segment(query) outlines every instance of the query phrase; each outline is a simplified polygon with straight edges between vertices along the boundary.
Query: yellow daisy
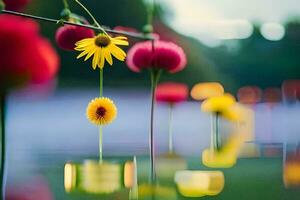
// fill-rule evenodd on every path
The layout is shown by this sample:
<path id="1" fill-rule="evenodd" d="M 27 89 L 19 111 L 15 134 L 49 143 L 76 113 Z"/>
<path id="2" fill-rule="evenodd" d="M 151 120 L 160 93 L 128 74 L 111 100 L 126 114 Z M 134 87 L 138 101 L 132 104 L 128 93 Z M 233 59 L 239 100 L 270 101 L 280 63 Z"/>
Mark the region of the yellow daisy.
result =
<path id="1" fill-rule="evenodd" d="M 109 124 L 116 118 L 117 114 L 117 109 L 113 101 L 108 98 L 104 97 L 100 97 L 102 98 L 96 98 L 91 101 L 88 105 L 86 112 L 86 115 L 89 121 L 94 124 L 97 125 L 105 125 Z"/>
<path id="2" fill-rule="evenodd" d="M 93 55 L 92 65 L 93 69 L 97 69 L 97 65 L 101 70 L 104 66 L 105 60 L 111 65 L 113 64 L 112 55 L 117 59 L 121 61 L 124 61 L 126 57 L 126 53 L 120 48 L 116 45 L 119 45 L 128 46 L 129 44 L 126 37 L 122 36 L 114 37 L 114 38 L 109 36 L 109 35 L 102 33 L 101 33 L 96 36 L 92 38 L 87 38 L 79 41 L 75 43 L 76 47 L 75 46 L 75 50 L 79 51 L 83 51 L 76 57 L 79 58 L 85 56 L 84 62 L 85 61 L 87 60 Z"/>

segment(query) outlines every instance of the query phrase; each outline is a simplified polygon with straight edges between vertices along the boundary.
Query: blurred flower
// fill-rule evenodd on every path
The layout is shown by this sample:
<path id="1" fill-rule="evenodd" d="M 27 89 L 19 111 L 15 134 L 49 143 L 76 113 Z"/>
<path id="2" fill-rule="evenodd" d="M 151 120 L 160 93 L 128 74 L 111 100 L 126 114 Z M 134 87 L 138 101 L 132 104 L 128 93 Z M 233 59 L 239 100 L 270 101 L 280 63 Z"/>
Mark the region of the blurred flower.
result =
<path id="1" fill-rule="evenodd" d="M 300 99 L 300 80 L 294 79 L 296 80 L 285 80 L 282 85 L 282 89 L 283 95 L 286 101 L 291 102 L 299 101 Z"/>
<path id="2" fill-rule="evenodd" d="M 235 104 L 235 100 L 233 96 L 229 94 L 225 94 L 222 96 L 218 96 L 209 98 L 203 102 L 201 106 L 201 110 L 204 112 L 208 112 L 219 113 L 222 115 L 226 115 L 226 112 L 231 109 L 229 108 Z"/>
<path id="3" fill-rule="evenodd" d="M 14 16 L 4 15 L 0 15 L 0 39 L 1 49 L 5 50 L 0 52 L 0 83 L 1 87 L 0 90 L 5 90 L 22 85 L 29 82 L 40 83 L 44 81 L 47 81 L 55 76 L 58 70 L 59 62 L 59 58 L 56 52 L 48 41 L 39 35 L 39 27 L 37 23 L 31 20 L 26 19 Z"/>
<path id="4" fill-rule="evenodd" d="M 193 87 L 190 93 L 191 93 L 192 98 L 196 100 L 204 100 L 208 98 L 216 96 L 220 96 L 224 94 L 224 89 L 222 85 L 220 83 L 216 82 L 208 82 L 206 83 L 199 83 L 193 86 Z"/>
<path id="5" fill-rule="evenodd" d="M 261 99 L 261 89 L 255 86 L 247 86 L 243 87 L 238 90 L 238 94 L 237 94 L 239 102 L 245 104 L 254 104 L 258 103 Z"/>
<path id="6" fill-rule="evenodd" d="M 15 11 L 19 11 L 23 9 L 27 4 L 31 2 L 31 0 L 3 0 L 5 4 L 5 9 L 8 10 Z"/>
<path id="7" fill-rule="evenodd" d="M 76 45 L 75 50 L 80 51 L 82 51 L 77 58 L 82 58 L 80 57 L 86 56 L 84 60 L 86 61 L 88 59 L 94 54 L 92 64 L 93 69 L 96 69 L 97 65 L 101 70 L 104 66 L 105 60 L 111 65 L 113 64 L 112 55 L 116 58 L 121 61 L 125 61 L 126 54 L 122 49 L 117 46 L 118 45 L 128 46 L 129 45 L 126 37 L 123 36 L 115 37 L 114 38 L 102 33 L 101 33 L 96 36 L 96 37 L 84 39 L 79 41 L 74 45 Z"/>
<path id="8" fill-rule="evenodd" d="M 272 105 L 273 104 L 279 103 L 281 100 L 281 90 L 278 88 L 266 88 L 263 93 L 263 97 L 264 101 L 265 102 Z"/>
<path id="9" fill-rule="evenodd" d="M 136 44 L 129 50 L 127 60 L 127 64 L 130 69 L 135 72 L 139 72 L 143 69 L 148 68 L 162 69 L 166 70 L 171 73 L 174 73 L 180 71 L 185 68 L 187 62 L 185 53 L 182 48 L 175 44 L 171 42 L 160 41 L 154 41 L 154 49 L 152 49 L 152 41 L 148 41 L 142 42 Z"/>
<path id="10" fill-rule="evenodd" d="M 284 164 L 283 177 L 285 187 L 289 188 L 289 187 L 293 188 L 297 187 L 298 189 L 300 186 L 300 150 L 298 149 L 297 149 L 293 152 L 286 152 L 286 159 Z"/>
<path id="11" fill-rule="evenodd" d="M 67 25 L 65 25 L 57 29 L 55 36 L 56 42 L 60 48 L 61 48 L 65 50 L 74 50 L 75 46 L 75 43 L 85 38 L 90 38 L 95 36 L 94 31 L 91 29 L 86 28 L 77 26 Z"/>
<path id="12" fill-rule="evenodd" d="M 171 103 L 171 104 L 181 102 L 186 100 L 188 96 L 188 88 L 186 84 L 173 82 L 166 82 L 158 85 L 156 89 L 156 99 L 157 101 Z"/>
<path id="13" fill-rule="evenodd" d="M 34 176 L 33 178 L 24 180 L 25 181 L 19 181 L 17 185 L 15 184 L 11 185 L 10 184 L 6 190 L 6 196 L 5 200 L 53 200 L 54 198 L 54 194 L 53 194 L 45 177 L 41 176 Z"/>
<path id="14" fill-rule="evenodd" d="M 134 33 L 138 33 L 138 32 L 135 28 L 123 26 L 117 26 L 113 28 L 113 30 L 120 31 L 124 31 Z"/>
<path id="15" fill-rule="evenodd" d="M 116 118 L 117 114 L 117 109 L 113 101 L 108 98 L 104 97 L 100 97 L 102 98 L 96 98 L 91 101 L 88 105 L 86 112 L 87 117 L 90 122 L 95 124 L 98 125 L 105 125 L 109 124 Z"/>

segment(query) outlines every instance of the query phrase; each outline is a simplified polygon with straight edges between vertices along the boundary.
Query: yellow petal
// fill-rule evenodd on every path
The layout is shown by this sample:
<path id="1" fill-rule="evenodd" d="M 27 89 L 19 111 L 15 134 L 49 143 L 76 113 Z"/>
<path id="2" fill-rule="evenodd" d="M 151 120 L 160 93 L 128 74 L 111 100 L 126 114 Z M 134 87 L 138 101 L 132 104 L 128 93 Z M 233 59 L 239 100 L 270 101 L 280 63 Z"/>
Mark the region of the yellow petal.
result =
<path id="1" fill-rule="evenodd" d="M 100 54 L 101 52 L 101 48 L 98 48 L 95 52 L 93 59 L 92 64 L 93 69 L 96 69 L 97 68 L 97 64 L 99 61 Z"/>
<path id="2" fill-rule="evenodd" d="M 84 51 L 80 53 L 77 57 L 77 59 L 78 59 L 86 55 L 87 53 L 88 55 L 88 51 Z"/>
<path id="3" fill-rule="evenodd" d="M 116 45 L 121 45 L 128 46 L 129 45 L 128 41 L 114 38 L 113 37 L 112 42 Z"/>
<path id="4" fill-rule="evenodd" d="M 98 64 L 101 70 L 104 66 L 105 57 L 104 59 L 105 52 L 108 51 L 104 48 L 102 48 L 102 51 L 99 58 Z"/>
<path id="5" fill-rule="evenodd" d="M 94 38 L 87 38 L 82 40 L 81 40 L 75 43 L 76 46 L 79 47 L 84 47 L 90 45 L 94 43 Z"/>
<path id="6" fill-rule="evenodd" d="M 97 47 L 93 47 L 95 46 L 91 47 L 89 50 L 89 53 L 87 55 L 84 60 L 85 61 L 91 57 L 95 52 L 97 49 Z"/>
<path id="7" fill-rule="evenodd" d="M 118 36 L 112 39 L 124 40 L 127 40 L 127 37 L 123 36 Z"/>
<path id="8" fill-rule="evenodd" d="M 124 61 L 126 57 L 126 53 L 120 48 L 113 44 L 109 47 L 111 50 L 111 54 L 116 58 L 121 61 Z"/>
<path id="9" fill-rule="evenodd" d="M 104 52 L 104 56 L 107 62 L 111 65 L 113 64 L 112 56 L 111 55 L 110 51 L 106 49 Z"/>

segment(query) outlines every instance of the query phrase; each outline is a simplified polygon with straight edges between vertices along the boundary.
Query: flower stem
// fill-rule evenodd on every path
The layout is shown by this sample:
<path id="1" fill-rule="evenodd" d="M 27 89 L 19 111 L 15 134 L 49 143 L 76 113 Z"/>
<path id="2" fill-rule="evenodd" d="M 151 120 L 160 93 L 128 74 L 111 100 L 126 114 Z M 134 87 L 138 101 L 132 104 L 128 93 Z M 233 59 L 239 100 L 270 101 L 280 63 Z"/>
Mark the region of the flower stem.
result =
<path id="1" fill-rule="evenodd" d="M 220 119 L 219 113 L 214 113 L 212 114 L 211 123 L 211 147 L 213 151 L 219 151 L 221 148 L 220 140 L 219 127 L 219 117 Z"/>
<path id="2" fill-rule="evenodd" d="M 0 197 L 4 199 L 5 193 L 5 173 L 4 175 L 5 169 L 5 149 L 6 151 L 5 142 L 5 105 L 5 95 L 0 93 L 0 124 L 1 122 L 0 128 L 1 126 L 0 132 L 0 136 L 1 152 L 1 156 L 0 175 Z"/>
<path id="3" fill-rule="evenodd" d="M 99 163 L 102 164 L 103 162 L 103 128 L 101 125 L 99 128 Z"/>
<path id="4" fill-rule="evenodd" d="M 83 9 L 91 18 L 96 26 L 100 28 L 102 32 L 106 34 L 107 36 L 107 33 L 101 26 L 92 14 L 79 0 L 75 0 L 75 1 L 79 6 L 83 8 Z"/>
<path id="5" fill-rule="evenodd" d="M 169 106 L 169 127 L 168 134 L 169 138 L 168 136 L 168 141 L 169 153 L 173 153 L 173 136 L 172 129 L 173 115 L 172 110 L 173 112 L 173 104 L 170 103 Z"/>
<path id="6" fill-rule="evenodd" d="M 130 37 L 139 39 L 144 40 L 154 40 L 154 37 L 150 35 L 145 35 L 141 33 L 136 33 L 125 31 L 121 31 L 113 30 L 105 28 L 101 28 L 94 26 L 86 24 L 75 23 L 59 19 L 55 19 L 49 18 L 33 15 L 17 12 L 14 11 L 2 10 L 1 13 L 24 17 L 39 20 L 49 22 L 56 24 L 62 22 L 65 24 L 82 27 L 94 30 L 99 31 L 105 30 L 107 33 L 111 33 L 125 35 Z"/>
<path id="7" fill-rule="evenodd" d="M 103 69 L 100 69 L 99 78 L 99 87 L 100 89 L 99 94 L 101 98 L 103 95 Z"/>
<path id="8" fill-rule="evenodd" d="M 150 121 L 150 127 L 149 142 L 150 160 L 150 183 L 152 184 L 156 182 L 155 163 L 155 157 L 154 138 L 154 116 L 155 98 L 156 87 L 160 78 L 161 70 L 153 69 L 152 68 L 150 72 L 151 74 L 151 102 Z"/>
<path id="9" fill-rule="evenodd" d="M 103 151 L 102 152 L 103 146 L 103 128 L 101 125 L 99 128 L 99 162 L 101 165 L 103 161 L 102 157 Z M 99 79 L 99 89 L 100 87 L 99 96 L 102 97 L 103 95 L 103 69 L 100 68 Z"/>
<path id="10" fill-rule="evenodd" d="M 68 0 L 62 0 L 63 2 L 64 7 L 65 9 L 69 9 L 69 5 L 67 1 Z"/>

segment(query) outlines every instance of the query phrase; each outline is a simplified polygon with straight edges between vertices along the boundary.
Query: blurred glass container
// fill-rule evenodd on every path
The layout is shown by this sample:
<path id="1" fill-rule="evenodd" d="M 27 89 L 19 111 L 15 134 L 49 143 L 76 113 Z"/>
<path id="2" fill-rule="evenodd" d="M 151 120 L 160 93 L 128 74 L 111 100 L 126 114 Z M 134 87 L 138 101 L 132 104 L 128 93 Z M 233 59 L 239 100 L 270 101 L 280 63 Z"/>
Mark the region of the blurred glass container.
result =
<path id="1" fill-rule="evenodd" d="M 64 181 L 65 191 L 68 192 L 79 191 L 92 194 L 109 194 L 118 191 L 122 189 L 127 188 L 131 190 L 137 190 L 137 182 L 136 165 L 136 161 L 128 161 L 124 163 L 105 162 L 101 163 L 97 160 L 85 160 L 84 162 L 79 164 L 71 163 L 66 163 L 64 169 Z M 137 196 L 136 194 L 132 196 Z M 132 191 L 133 193 L 136 191 Z"/>
<path id="2" fill-rule="evenodd" d="M 174 176 L 177 170 L 183 170 L 187 169 L 187 164 L 186 160 L 182 157 L 174 153 L 167 153 L 165 154 L 159 155 L 156 160 L 156 173 L 159 181 L 162 182 L 172 182 Z"/>
<path id="3" fill-rule="evenodd" d="M 213 196 L 217 195 L 223 190 L 225 181 L 223 172 L 219 171 L 205 171 L 187 170 L 183 170 L 181 171 L 177 171 L 175 175 L 174 180 L 178 188 L 180 194 L 185 197 L 196 197 L 209 196 Z"/>

